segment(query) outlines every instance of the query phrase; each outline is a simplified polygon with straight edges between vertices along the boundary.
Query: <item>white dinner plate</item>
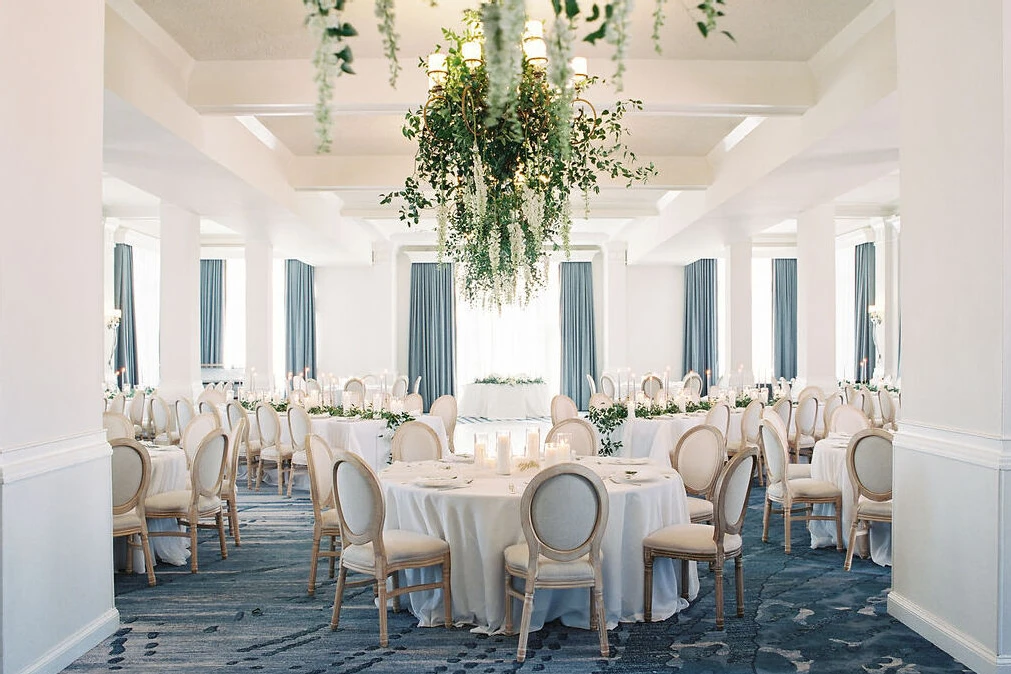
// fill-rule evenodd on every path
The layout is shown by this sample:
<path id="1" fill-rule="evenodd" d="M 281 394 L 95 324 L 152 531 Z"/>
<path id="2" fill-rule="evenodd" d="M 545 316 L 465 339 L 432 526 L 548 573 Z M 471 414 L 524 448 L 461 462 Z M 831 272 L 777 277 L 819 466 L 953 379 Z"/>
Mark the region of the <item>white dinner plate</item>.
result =
<path id="1" fill-rule="evenodd" d="M 599 462 L 603 464 L 632 466 L 639 465 L 647 465 L 650 463 L 650 459 L 645 457 L 620 457 L 607 456 L 599 458 Z"/>
<path id="2" fill-rule="evenodd" d="M 621 484 L 640 484 L 650 482 L 658 479 L 658 474 L 653 470 L 647 470 L 628 469 L 618 471 L 611 475 L 612 481 Z"/>
<path id="3" fill-rule="evenodd" d="M 429 488 L 438 488 L 461 487 L 468 485 L 472 482 L 472 478 L 464 478 L 457 476 L 428 476 L 415 479 L 413 483 L 417 486 Z"/>

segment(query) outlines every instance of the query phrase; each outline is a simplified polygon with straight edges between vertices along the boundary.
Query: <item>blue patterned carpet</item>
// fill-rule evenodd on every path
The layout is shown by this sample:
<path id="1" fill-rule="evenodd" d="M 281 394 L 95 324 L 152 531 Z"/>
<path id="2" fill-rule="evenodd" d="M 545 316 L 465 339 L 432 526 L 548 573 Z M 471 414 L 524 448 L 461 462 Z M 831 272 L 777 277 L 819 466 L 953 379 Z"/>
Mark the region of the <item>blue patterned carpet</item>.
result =
<path id="1" fill-rule="evenodd" d="M 409 613 L 390 614 L 390 648 L 379 648 L 377 613 L 368 587 L 347 593 L 339 632 L 328 630 L 334 587 L 323 566 L 315 598 L 306 595 L 312 512 L 307 498 L 281 499 L 267 492 L 240 494 L 243 547 L 229 545 L 229 560 L 220 560 L 214 532 L 201 532 L 199 573 L 191 576 L 187 568 L 157 567 L 159 586 L 148 589 L 143 576 L 116 576 L 116 603 L 122 615 L 121 630 L 72 665 L 68 671 L 197 672 L 397 673 L 419 672 L 455 674 L 513 672 L 680 672 L 698 674 L 713 672 L 874 672 L 903 674 L 970 671 L 886 614 L 885 605 L 891 571 L 857 559 L 852 573 L 842 571 L 843 555 L 833 550 L 809 550 L 803 524 L 794 525 L 794 551 L 788 558 L 782 551 L 782 519 L 773 528 L 769 544 L 760 543 L 762 490 L 755 488 L 745 531 L 746 616 L 734 618 L 732 564 L 728 564 L 726 630 L 715 631 L 712 574 L 700 568 L 702 587 L 699 597 L 686 611 L 662 623 L 621 625 L 610 633 L 612 657 L 601 659 L 594 633 L 553 623 L 531 636 L 528 660 L 521 665 L 514 661 L 516 637 L 473 635 L 467 629 L 419 628 Z"/>

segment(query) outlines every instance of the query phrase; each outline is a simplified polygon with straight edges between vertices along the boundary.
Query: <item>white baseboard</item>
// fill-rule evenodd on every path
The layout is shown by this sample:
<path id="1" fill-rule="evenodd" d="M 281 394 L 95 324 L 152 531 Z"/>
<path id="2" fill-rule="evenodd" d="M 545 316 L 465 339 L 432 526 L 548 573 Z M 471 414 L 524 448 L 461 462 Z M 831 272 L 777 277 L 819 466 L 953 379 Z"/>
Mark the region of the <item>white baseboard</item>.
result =
<path id="1" fill-rule="evenodd" d="M 55 646 L 39 659 L 21 671 L 21 674 L 56 674 L 70 665 L 78 658 L 112 634 L 120 627 L 120 617 L 117 609 L 111 608 L 93 621 Z"/>
<path id="2" fill-rule="evenodd" d="M 1011 674 L 1011 655 L 998 655 L 983 644 L 893 590 L 888 594 L 887 607 L 890 614 L 946 652 L 979 674 Z"/>

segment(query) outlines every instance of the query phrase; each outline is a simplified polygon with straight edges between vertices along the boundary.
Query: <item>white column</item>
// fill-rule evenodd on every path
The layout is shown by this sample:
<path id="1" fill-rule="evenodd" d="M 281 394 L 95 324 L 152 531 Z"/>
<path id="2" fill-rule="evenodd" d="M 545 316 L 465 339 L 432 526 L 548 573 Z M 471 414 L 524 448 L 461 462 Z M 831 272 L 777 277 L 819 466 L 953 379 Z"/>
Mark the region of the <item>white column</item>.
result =
<path id="1" fill-rule="evenodd" d="M 835 235 L 834 206 L 827 204 L 799 213 L 797 225 L 798 377 L 806 380 L 807 384 L 833 390 L 837 384 L 835 369 Z"/>
<path id="2" fill-rule="evenodd" d="M 247 240 L 245 251 L 246 273 L 246 387 L 256 386 L 261 390 L 271 390 L 274 382 L 273 362 L 273 248 L 269 241 L 259 238 Z"/>
<path id="3" fill-rule="evenodd" d="M 159 387 L 161 396 L 169 401 L 182 397 L 192 398 L 200 387 L 200 291 L 200 220 L 199 215 L 163 201 L 160 208 L 160 324 L 159 339 L 161 383 Z"/>
<path id="4" fill-rule="evenodd" d="M 1011 381 L 1011 209 L 1011 177 L 1007 139 L 1011 136 L 1011 27 L 1008 3 L 976 3 L 969 12 L 951 12 L 951 3 L 940 0 L 896 0 L 896 30 L 899 83 L 901 182 L 903 231 L 901 253 L 903 402 L 899 432 L 894 439 L 893 565 L 889 612 L 978 672 L 1011 672 Z"/>
<path id="5" fill-rule="evenodd" d="M 628 310 L 627 291 L 627 245 L 623 243 L 607 244 L 603 249 L 604 257 L 604 302 L 602 363 L 597 364 L 601 374 L 628 366 L 627 339 Z"/>
<path id="6" fill-rule="evenodd" d="M 884 376 L 888 376 L 894 381 L 898 375 L 899 329 L 901 306 L 900 300 L 899 279 L 900 220 L 898 216 L 892 216 L 883 219 L 881 242 L 876 255 L 883 259 L 880 268 L 882 273 L 876 286 L 878 304 L 884 306 L 885 317 L 880 329 L 880 338 L 884 354 Z"/>
<path id="7" fill-rule="evenodd" d="M 752 344 L 752 244 L 749 239 L 729 245 L 728 291 L 729 318 L 729 362 L 725 365 L 729 384 L 739 390 L 744 385 L 750 385 L 754 382 Z"/>
<path id="8" fill-rule="evenodd" d="M 99 0 L 66 3 L 8 2 L 0 4 L 0 79 L 6 93 L 0 112 L 0 198 L 5 211 L 0 226 L 0 508 L 0 672 L 55 672 L 66 666 L 118 628 L 112 579 L 110 451 L 102 426 L 103 335 L 103 231 L 101 203 L 104 3 Z"/>

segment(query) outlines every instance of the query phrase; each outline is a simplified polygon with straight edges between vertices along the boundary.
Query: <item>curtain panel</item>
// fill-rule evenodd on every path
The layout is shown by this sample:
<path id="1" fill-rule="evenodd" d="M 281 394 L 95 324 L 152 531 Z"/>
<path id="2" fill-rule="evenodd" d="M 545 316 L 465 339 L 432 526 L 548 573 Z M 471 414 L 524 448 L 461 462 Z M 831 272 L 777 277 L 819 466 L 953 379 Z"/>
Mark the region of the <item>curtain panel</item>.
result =
<path id="1" fill-rule="evenodd" d="M 869 242 L 855 246 L 855 367 L 854 372 L 856 381 L 869 381 L 873 374 L 876 362 L 876 346 L 874 342 L 874 327 L 868 314 L 868 306 L 875 304 L 875 243 Z"/>
<path id="2" fill-rule="evenodd" d="M 314 282 L 314 267 L 298 260 L 288 259 L 286 263 L 286 287 L 285 296 L 286 332 L 286 365 L 288 372 L 305 374 L 308 367 L 307 377 L 316 378 L 316 328 Z"/>
<path id="3" fill-rule="evenodd" d="M 136 345 L 137 345 L 134 292 L 133 251 L 131 245 L 116 243 L 114 251 L 114 308 L 121 310 L 121 321 L 117 331 L 116 351 L 114 360 L 118 383 L 121 387 L 124 383 L 139 384 Z"/>
<path id="4" fill-rule="evenodd" d="M 773 260 L 773 328 L 774 350 L 774 375 L 777 379 L 781 377 L 789 380 L 795 378 L 797 373 L 797 260 L 793 258 Z"/>
<path id="5" fill-rule="evenodd" d="M 586 377 L 587 373 L 597 380 L 597 367 L 592 266 L 591 262 L 561 262 L 560 267 L 560 319 L 561 341 L 561 393 L 573 399 L 580 410 L 588 410 L 590 391 Z"/>
<path id="6" fill-rule="evenodd" d="M 225 261 L 220 259 L 201 259 L 200 264 L 200 355 L 202 366 L 223 366 L 223 320 L 225 296 L 224 281 Z"/>
<path id="7" fill-rule="evenodd" d="M 685 310 L 683 364 L 685 372 L 694 371 L 702 376 L 702 395 L 708 395 L 709 380 L 718 380 L 718 357 L 717 260 L 709 258 L 699 260 L 685 267 Z M 710 376 L 705 376 L 708 369 Z"/>
<path id="8" fill-rule="evenodd" d="M 441 395 L 455 395 L 456 356 L 455 337 L 455 299 L 453 266 L 448 263 L 411 263 L 408 362 L 409 381 L 413 383 L 417 376 L 421 377 L 419 392 L 423 398 L 425 412 L 429 409 L 432 402 Z"/>

